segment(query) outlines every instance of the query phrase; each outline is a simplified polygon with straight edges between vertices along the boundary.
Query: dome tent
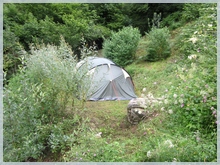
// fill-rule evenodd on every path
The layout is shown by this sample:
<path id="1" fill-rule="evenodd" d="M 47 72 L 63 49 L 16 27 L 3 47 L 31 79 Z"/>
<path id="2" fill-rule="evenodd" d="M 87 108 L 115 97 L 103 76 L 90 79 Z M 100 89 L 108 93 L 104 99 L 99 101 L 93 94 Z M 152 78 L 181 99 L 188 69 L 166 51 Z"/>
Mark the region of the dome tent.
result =
<path id="1" fill-rule="evenodd" d="M 83 71 L 82 72 L 82 77 L 85 77 L 81 80 L 89 83 L 87 90 L 86 88 L 86 99 L 89 100 L 95 101 L 102 100 L 130 100 L 137 97 L 134 92 L 134 86 L 132 80 L 130 76 L 125 70 L 118 66 L 110 60 L 105 58 L 95 57 L 88 57 L 81 61 L 77 64 L 77 68 L 78 72 Z M 88 82 L 88 78 L 89 76 L 89 80 Z"/>

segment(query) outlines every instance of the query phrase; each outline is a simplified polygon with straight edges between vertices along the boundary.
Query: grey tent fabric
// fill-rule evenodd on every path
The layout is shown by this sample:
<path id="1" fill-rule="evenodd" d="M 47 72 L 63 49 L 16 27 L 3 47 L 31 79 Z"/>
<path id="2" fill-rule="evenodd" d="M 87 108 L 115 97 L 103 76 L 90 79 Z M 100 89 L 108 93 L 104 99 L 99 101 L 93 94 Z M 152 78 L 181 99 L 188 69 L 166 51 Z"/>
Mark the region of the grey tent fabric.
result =
<path id="1" fill-rule="evenodd" d="M 87 97 L 86 95 L 87 100 L 97 101 L 100 100 L 130 100 L 137 97 L 135 94 L 134 90 L 134 86 L 132 80 L 130 76 L 125 70 L 118 66 L 110 60 L 105 58 L 95 57 L 89 57 L 77 63 L 77 68 L 78 72 L 79 72 L 83 70 L 87 70 L 85 76 L 85 71 L 83 76 L 88 77 L 86 78 L 82 80 L 87 81 L 89 76 L 89 88 L 87 92 Z"/>

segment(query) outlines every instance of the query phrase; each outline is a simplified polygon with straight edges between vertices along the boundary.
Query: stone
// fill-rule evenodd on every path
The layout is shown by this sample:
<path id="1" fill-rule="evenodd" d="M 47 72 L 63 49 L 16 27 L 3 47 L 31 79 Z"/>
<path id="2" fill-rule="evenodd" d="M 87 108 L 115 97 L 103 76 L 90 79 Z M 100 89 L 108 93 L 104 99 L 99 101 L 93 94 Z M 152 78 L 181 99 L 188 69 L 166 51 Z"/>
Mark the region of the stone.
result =
<path id="1" fill-rule="evenodd" d="M 135 98 L 130 100 L 127 107 L 127 114 L 128 120 L 131 124 L 135 125 L 139 123 L 142 120 L 146 119 L 152 115 L 155 110 L 155 105 L 157 105 L 161 104 L 164 99 L 164 97 L 160 98 L 154 98 L 154 96 L 150 93 L 147 94 L 149 95 L 145 95 L 144 98 Z"/>
<path id="2" fill-rule="evenodd" d="M 128 102 L 127 111 L 128 121 L 132 124 L 136 125 L 137 124 L 146 117 L 146 110 L 147 106 L 144 98 L 136 98 L 131 100 L 130 100 L 129 104 Z"/>

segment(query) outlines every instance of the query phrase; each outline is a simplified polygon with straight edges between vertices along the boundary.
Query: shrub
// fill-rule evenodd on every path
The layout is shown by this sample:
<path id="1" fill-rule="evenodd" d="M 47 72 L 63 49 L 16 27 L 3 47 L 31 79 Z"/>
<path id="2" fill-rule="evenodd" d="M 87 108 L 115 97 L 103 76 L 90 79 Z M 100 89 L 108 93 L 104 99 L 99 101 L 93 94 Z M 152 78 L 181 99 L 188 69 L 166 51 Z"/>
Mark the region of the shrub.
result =
<path id="1" fill-rule="evenodd" d="M 141 36 L 140 33 L 140 32 L 137 28 L 129 27 L 125 27 L 117 33 L 113 32 L 110 38 L 105 40 L 103 44 L 103 48 L 104 56 L 112 60 L 118 65 L 122 66 L 123 67 L 127 65 L 132 63 L 135 57 L 135 53 Z"/>
<path id="2" fill-rule="evenodd" d="M 77 114 L 77 110 L 73 104 L 78 93 L 77 84 L 79 80 L 79 76 L 76 71 L 75 73 L 77 61 L 72 55 L 71 49 L 65 42 L 63 38 L 61 38 L 61 42 L 59 47 L 48 45 L 32 46 L 30 54 L 25 54 L 22 63 L 26 63 L 17 75 L 10 79 L 8 85 L 5 86 L 4 91 L 4 157 L 4 161 L 26 161 L 30 158 L 39 159 L 47 148 L 54 153 L 58 153 L 65 149 L 74 142 L 73 134 L 71 132 L 75 131 L 80 127 L 79 123 L 79 118 Z M 66 114 L 67 110 L 70 110 L 71 115 Z M 70 124 L 59 125 L 59 122 Z M 63 120 L 67 117 L 70 120 Z M 70 132 L 70 136 L 65 134 Z M 68 122 L 72 119 L 72 123 Z M 66 129 L 71 127 L 71 130 Z"/>
<path id="3" fill-rule="evenodd" d="M 217 105 L 217 60 L 217 49 L 216 45 L 217 37 L 216 39 L 217 21 L 216 4 L 210 4 L 199 10 L 204 14 L 200 18 L 189 26 L 185 27 L 184 33 L 179 34 L 179 38 L 175 45 L 180 51 L 180 53 L 184 59 L 184 64 L 177 65 L 176 70 L 176 76 L 179 81 L 179 85 L 176 87 L 170 87 L 170 93 L 169 99 L 171 104 L 169 108 L 173 108 L 174 112 L 173 116 L 173 120 L 183 125 L 190 130 L 193 131 L 199 130 L 200 132 L 205 134 L 210 133 L 215 137 L 217 128 L 217 117 L 216 113 Z"/>
<path id="4" fill-rule="evenodd" d="M 168 28 L 152 28 L 152 30 L 148 33 L 146 34 L 148 38 L 147 49 L 147 55 L 145 56 L 145 60 L 148 61 L 158 61 L 164 59 L 165 59 L 170 56 L 171 52 L 171 48 L 169 43 L 170 35 Z"/>

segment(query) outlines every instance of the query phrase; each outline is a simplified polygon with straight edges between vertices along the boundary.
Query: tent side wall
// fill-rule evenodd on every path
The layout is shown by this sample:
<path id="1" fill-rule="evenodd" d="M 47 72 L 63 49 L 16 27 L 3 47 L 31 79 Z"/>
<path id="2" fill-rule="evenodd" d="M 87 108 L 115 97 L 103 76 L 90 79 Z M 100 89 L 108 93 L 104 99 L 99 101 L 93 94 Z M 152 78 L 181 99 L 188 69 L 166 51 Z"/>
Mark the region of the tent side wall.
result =
<path id="1" fill-rule="evenodd" d="M 131 78 L 127 72 L 118 66 L 117 65 L 113 65 L 103 64 L 105 65 L 100 65 L 95 68 L 98 70 L 93 77 L 94 79 L 94 85 L 90 88 L 95 89 L 92 93 L 92 94 L 88 96 L 88 100 L 129 100 L 138 97 L 135 95 L 133 83 Z M 127 74 L 125 76 L 124 72 L 125 73 Z"/>
<path id="2" fill-rule="evenodd" d="M 102 100 L 129 100 L 137 97 L 135 94 L 134 89 L 134 85 L 131 76 L 123 69 L 114 63 L 112 61 L 105 58 L 91 57 L 87 57 L 89 58 L 85 60 L 80 62 L 79 63 L 77 70 L 80 71 L 80 70 L 85 74 L 81 77 L 84 77 L 85 83 L 86 85 L 87 81 L 90 89 L 87 89 L 87 100 L 91 100 L 95 101 Z M 90 79 L 89 82 L 88 82 L 88 78 Z"/>

